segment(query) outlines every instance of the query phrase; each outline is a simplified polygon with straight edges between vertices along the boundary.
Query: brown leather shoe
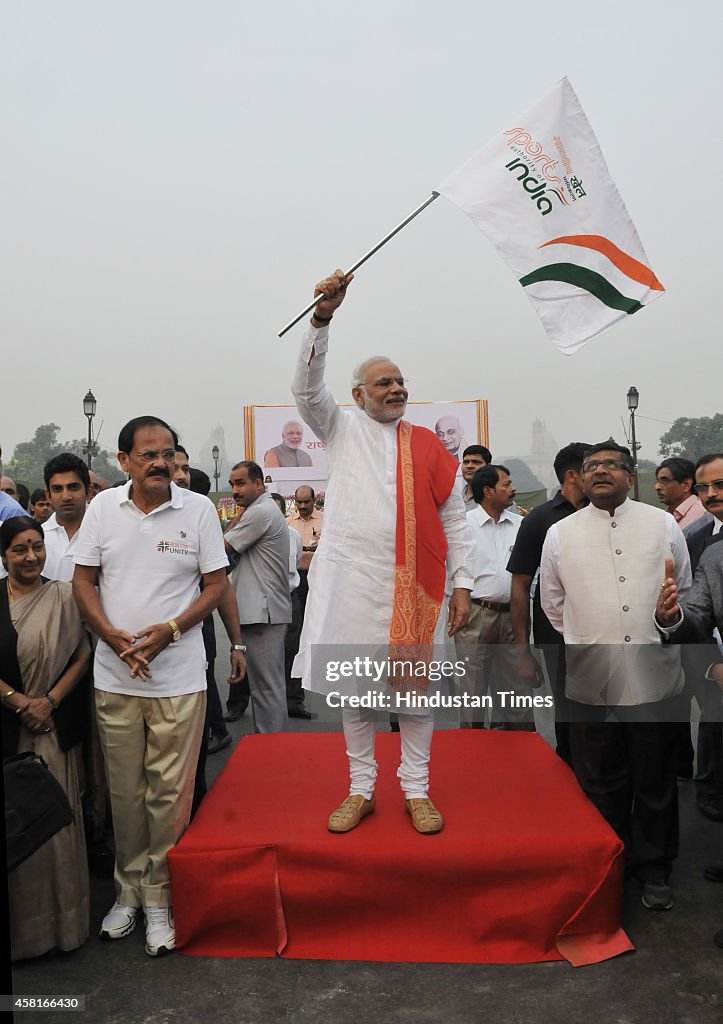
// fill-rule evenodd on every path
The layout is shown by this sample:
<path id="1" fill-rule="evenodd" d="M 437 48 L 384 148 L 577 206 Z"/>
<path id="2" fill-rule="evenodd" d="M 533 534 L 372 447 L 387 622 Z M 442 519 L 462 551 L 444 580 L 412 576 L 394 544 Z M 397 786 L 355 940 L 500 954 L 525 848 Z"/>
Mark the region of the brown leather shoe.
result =
<path id="1" fill-rule="evenodd" d="M 328 822 L 328 830 L 335 833 L 342 833 L 350 831 L 359 825 L 362 819 L 374 811 L 375 807 L 375 796 L 368 800 L 360 795 L 351 795 L 345 799 L 341 805 L 330 815 Z"/>
<path id="2" fill-rule="evenodd" d="M 414 828 L 421 834 L 436 834 L 442 830 L 444 822 L 441 814 L 435 807 L 429 798 L 413 798 L 405 800 L 406 811 L 410 814 Z"/>

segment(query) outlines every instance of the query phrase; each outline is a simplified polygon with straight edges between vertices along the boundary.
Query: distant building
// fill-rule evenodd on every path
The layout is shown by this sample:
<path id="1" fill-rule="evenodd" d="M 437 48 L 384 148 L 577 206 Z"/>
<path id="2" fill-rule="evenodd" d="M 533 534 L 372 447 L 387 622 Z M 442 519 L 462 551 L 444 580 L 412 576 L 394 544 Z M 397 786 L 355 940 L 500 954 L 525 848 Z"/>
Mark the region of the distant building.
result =
<path id="1" fill-rule="evenodd" d="M 507 456 L 501 459 L 495 459 L 496 463 L 500 461 L 512 470 L 512 463 L 520 462 L 520 468 L 511 474 L 516 487 L 521 491 L 531 491 L 541 488 L 546 489 L 549 497 L 560 487 L 552 466 L 559 447 L 557 441 L 547 429 L 546 424 L 537 417 L 532 423 L 530 453 L 518 456 Z M 530 476 L 525 476 L 522 470 L 522 465 Z"/>

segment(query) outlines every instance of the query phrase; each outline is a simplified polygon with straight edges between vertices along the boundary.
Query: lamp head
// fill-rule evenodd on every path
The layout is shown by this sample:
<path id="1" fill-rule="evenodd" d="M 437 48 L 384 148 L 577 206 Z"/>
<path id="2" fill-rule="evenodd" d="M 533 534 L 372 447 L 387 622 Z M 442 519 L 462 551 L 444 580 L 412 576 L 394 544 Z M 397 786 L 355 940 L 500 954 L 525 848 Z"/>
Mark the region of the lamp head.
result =
<path id="1" fill-rule="evenodd" d="M 95 416 L 97 403 L 95 397 L 90 389 L 89 389 L 83 400 L 83 409 L 85 416 L 91 419 Z"/>

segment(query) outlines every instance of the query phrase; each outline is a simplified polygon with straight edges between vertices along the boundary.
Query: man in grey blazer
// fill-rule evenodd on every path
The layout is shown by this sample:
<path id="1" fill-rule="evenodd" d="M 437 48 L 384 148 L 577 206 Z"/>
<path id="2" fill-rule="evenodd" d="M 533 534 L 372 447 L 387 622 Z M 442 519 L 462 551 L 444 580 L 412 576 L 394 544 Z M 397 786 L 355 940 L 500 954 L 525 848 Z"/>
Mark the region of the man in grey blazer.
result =
<path id="1" fill-rule="evenodd" d="M 697 769 L 695 777 L 696 796 L 699 809 L 704 816 L 716 821 L 723 821 L 723 728 L 717 708 L 711 709 L 711 699 L 715 700 L 710 684 L 702 679 L 697 662 L 701 659 L 697 650 L 686 646 L 683 652 L 686 676 L 693 680 L 694 693 L 701 709 L 701 718 L 698 729 L 697 750 Z M 711 507 L 716 513 L 708 512 L 683 531 L 691 559 L 692 570 L 695 574 L 700 557 L 709 546 L 723 540 L 721 525 L 723 518 L 723 497 L 709 492 L 702 496 L 703 503 L 711 502 Z M 723 476 L 723 458 L 719 458 L 718 474 Z M 707 463 L 703 463 L 701 471 L 704 476 Z"/>
<path id="2" fill-rule="evenodd" d="M 691 642 L 694 646 L 689 650 L 709 688 L 705 698 L 704 713 L 711 728 L 723 721 L 723 655 L 719 647 L 710 640 L 714 627 L 723 632 L 723 543 L 717 542 L 723 533 L 718 526 L 723 520 L 723 454 L 701 458 L 696 468 L 696 491 L 708 511 L 714 518 L 705 525 L 701 519 L 701 525 L 692 538 L 698 560 L 693 586 L 679 602 L 675 583 L 670 577 L 668 564 L 656 608 L 656 620 L 663 630 L 680 642 Z M 705 868 L 704 874 L 710 881 L 723 882 L 723 856 Z M 714 940 L 718 946 L 723 947 L 723 928 L 716 933 Z"/>
<path id="3" fill-rule="evenodd" d="M 263 473 L 259 465 L 251 461 L 242 461 L 233 466 L 229 480 L 235 501 L 244 509 L 231 523 L 224 537 L 227 551 L 234 567 L 231 576 L 237 602 L 243 642 L 246 647 L 247 672 L 257 733 L 283 732 L 287 722 L 284 647 L 285 632 L 293 616 L 289 585 L 289 535 L 286 521 L 275 502 L 265 491 Z"/>
<path id="4" fill-rule="evenodd" d="M 723 726 L 721 722 L 720 708 L 709 684 L 699 679 L 693 662 L 690 666 L 690 676 L 695 680 L 696 695 L 700 694 L 699 702 L 702 712 L 698 735 L 696 787 L 697 802 L 702 814 L 713 820 L 723 821 Z M 711 545 L 723 541 L 723 495 L 714 482 L 723 480 L 723 454 L 713 453 L 701 458 L 696 464 L 694 489 L 707 511 L 684 532 L 694 574 L 704 551 Z M 711 698 L 715 706 L 711 709 Z M 686 663 L 692 660 L 687 656 Z"/>

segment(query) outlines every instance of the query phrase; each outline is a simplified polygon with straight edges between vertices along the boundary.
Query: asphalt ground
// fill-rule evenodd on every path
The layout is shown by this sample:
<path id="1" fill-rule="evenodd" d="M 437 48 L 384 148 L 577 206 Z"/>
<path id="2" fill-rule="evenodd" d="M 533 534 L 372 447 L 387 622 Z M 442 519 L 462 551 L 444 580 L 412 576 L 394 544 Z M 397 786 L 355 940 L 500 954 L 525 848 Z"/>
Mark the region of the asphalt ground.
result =
<path id="1" fill-rule="evenodd" d="M 636 883 L 627 883 L 622 923 L 636 947 L 635 951 L 590 967 L 572 968 L 566 961 L 515 966 L 246 959 L 198 958 L 175 954 L 155 959 L 145 956 L 143 927 L 121 941 L 103 942 L 96 937 L 102 918 L 114 899 L 112 880 L 91 879 L 91 937 L 82 949 L 66 954 L 52 954 L 13 965 L 12 982 L 15 995 L 85 995 L 84 1020 L 96 1024 L 184 1024 L 200 1021 L 231 1021 L 247 1024 L 278 1022 L 327 1024 L 405 1024 L 409 1022 L 511 1024 L 649 1024 L 721 1024 L 723 1020 L 723 951 L 713 944 L 713 934 L 723 926 L 723 887 L 703 879 L 703 866 L 723 854 L 723 826 L 703 818 L 696 806 L 693 783 L 680 782 L 681 848 L 673 878 L 677 903 L 669 913 L 644 910 Z M 240 721 L 229 725 L 234 744 L 207 760 L 207 778 L 210 785 L 253 725 L 248 711 Z M 290 720 L 291 731 L 327 730 L 340 727 L 312 694 L 309 705 L 323 713 L 313 722 Z M 15 1020 L 67 1022 L 67 1012 L 41 1011 L 17 1012 Z M 551 722 L 539 720 L 539 731 L 550 741 Z M 340 764 L 340 800 L 345 794 L 345 767 Z M 336 912 L 343 917 L 343 892 Z M 439 727 L 450 727 L 454 721 L 441 719 Z"/>

